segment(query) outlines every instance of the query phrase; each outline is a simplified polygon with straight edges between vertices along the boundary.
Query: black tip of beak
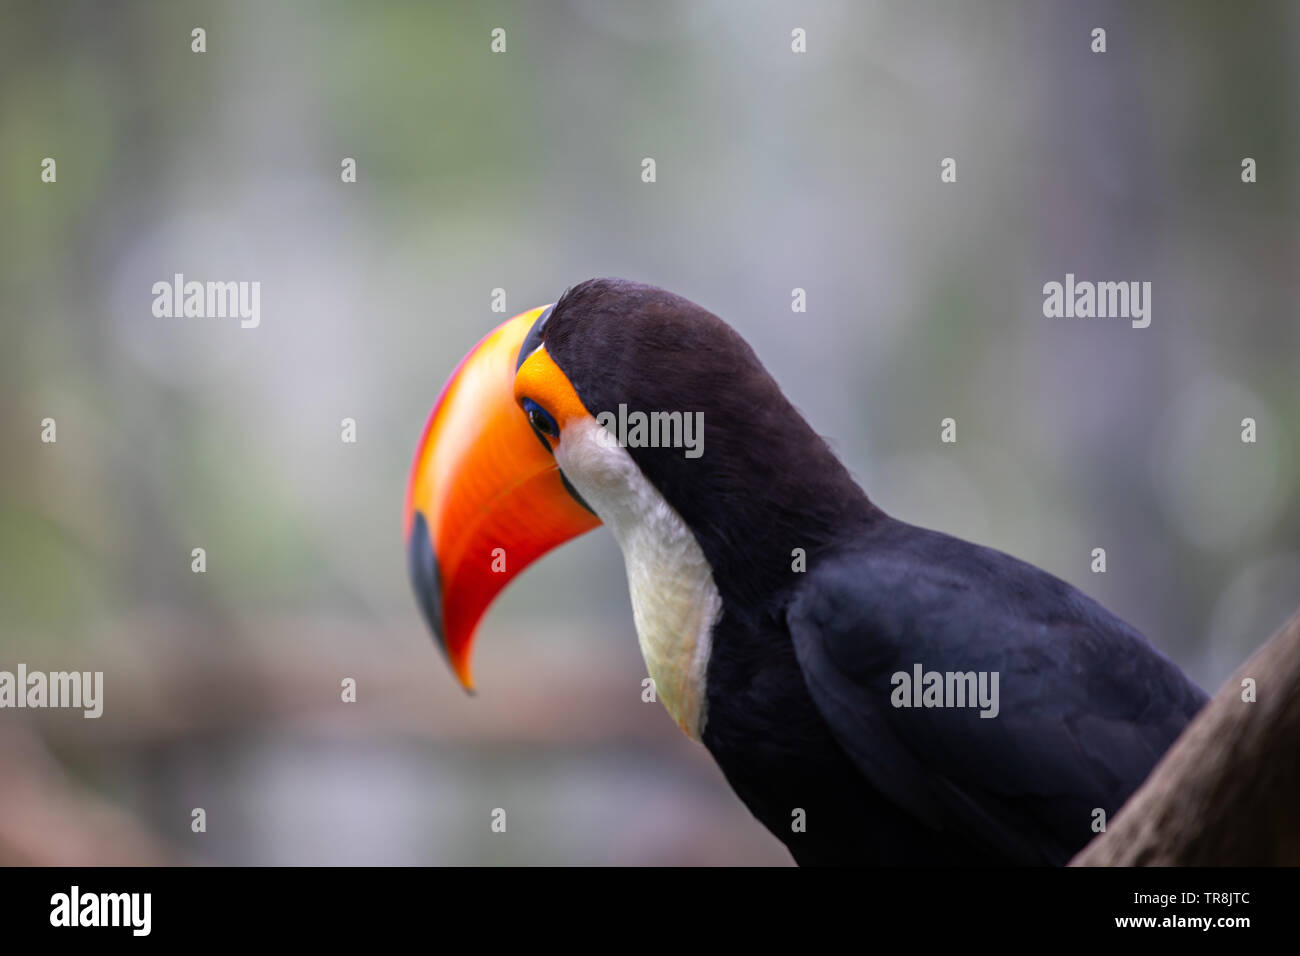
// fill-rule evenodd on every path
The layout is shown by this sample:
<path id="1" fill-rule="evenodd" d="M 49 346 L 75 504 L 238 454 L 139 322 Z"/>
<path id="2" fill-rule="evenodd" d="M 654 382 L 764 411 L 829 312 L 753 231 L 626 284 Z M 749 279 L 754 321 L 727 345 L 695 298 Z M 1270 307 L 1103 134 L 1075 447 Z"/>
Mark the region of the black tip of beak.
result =
<path id="1" fill-rule="evenodd" d="M 417 510 L 414 515 L 414 524 L 408 547 L 408 564 L 411 582 L 424 618 L 445 656 L 447 652 L 444 635 L 440 575 L 425 517 Z"/>
<path id="2" fill-rule="evenodd" d="M 450 664 L 450 656 L 446 645 L 441 596 L 441 580 L 437 561 L 430 537 L 426 520 L 420 512 L 416 510 L 410 542 L 408 546 L 408 564 L 410 576 L 420 609 L 444 656 Z M 475 696 L 475 690 L 466 688 L 468 695 Z"/>

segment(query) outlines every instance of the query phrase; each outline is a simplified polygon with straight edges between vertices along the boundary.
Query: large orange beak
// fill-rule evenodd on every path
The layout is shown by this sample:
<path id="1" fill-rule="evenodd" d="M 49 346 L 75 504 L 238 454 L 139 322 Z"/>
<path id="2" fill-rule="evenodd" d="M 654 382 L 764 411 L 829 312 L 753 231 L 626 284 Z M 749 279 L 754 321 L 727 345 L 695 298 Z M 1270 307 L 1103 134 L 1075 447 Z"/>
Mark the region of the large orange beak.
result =
<path id="1" fill-rule="evenodd" d="M 515 316 L 486 336 L 462 361 L 444 387 L 430 415 L 413 460 L 405 499 L 404 528 L 410 573 L 420 607 L 462 685 L 472 692 L 471 649 L 477 625 L 492 601 L 516 575 L 543 554 L 600 523 L 566 485 L 551 452 L 515 400 L 513 387 L 521 344 L 545 307 Z"/>

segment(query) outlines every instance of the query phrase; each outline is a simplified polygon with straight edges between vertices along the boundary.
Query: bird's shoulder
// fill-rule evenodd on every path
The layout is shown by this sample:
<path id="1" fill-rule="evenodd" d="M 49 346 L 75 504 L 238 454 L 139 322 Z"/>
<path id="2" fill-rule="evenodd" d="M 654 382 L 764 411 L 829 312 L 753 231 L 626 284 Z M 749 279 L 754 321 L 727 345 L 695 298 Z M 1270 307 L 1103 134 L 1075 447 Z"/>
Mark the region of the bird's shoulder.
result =
<path id="1" fill-rule="evenodd" d="M 1178 670 L 1132 626 L 1065 581 L 1009 554 L 948 535 L 890 520 L 809 568 L 806 583 L 795 590 L 786 615 L 790 624 L 823 646 L 838 667 L 851 677 L 868 678 L 906 658 L 910 664 L 921 654 L 934 654 L 934 663 L 1036 666 L 1080 675 L 1078 669 L 1103 661 L 1110 668 L 1106 680 L 1088 690 L 1095 692 L 1165 675 Z"/>
<path id="2" fill-rule="evenodd" d="M 1206 696 L 1136 630 L 1058 577 L 999 551 L 890 519 L 811 567 L 788 605 L 787 620 L 796 655 L 814 701 L 859 769 L 894 799 L 934 826 L 973 831 L 1024 861 L 1061 862 L 1088 836 L 1088 808 L 1117 809 L 1203 703 Z M 956 706 L 942 694 L 934 707 L 910 686 L 920 674 L 982 675 L 998 697 L 994 714 L 988 706 Z"/>

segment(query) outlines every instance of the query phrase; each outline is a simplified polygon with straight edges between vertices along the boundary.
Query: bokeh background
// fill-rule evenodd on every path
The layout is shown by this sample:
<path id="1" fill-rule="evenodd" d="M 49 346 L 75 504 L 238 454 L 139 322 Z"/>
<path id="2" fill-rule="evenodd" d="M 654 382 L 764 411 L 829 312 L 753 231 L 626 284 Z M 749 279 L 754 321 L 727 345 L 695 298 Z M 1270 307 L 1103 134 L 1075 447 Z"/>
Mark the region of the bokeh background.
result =
<path id="1" fill-rule="evenodd" d="M 704 752 L 639 692 L 642 675 L 620 556 L 609 534 L 598 530 L 543 560 L 509 588 L 480 629 L 476 699 L 461 693 L 425 631 L 408 588 L 399 517 L 409 457 L 437 391 L 462 354 L 505 316 L 490 311 L 492 289 L 505 288 L 509 315 L 552 300 L 582 278 L 613 274 L 666 286 L 734 324 L 879 503 L 896 516 L 1002 548 L 1064 577 L 1129 620 L 1212 690 L 1300 604 L 1299 5 L 1292 3 L 624 2 L 412 3 L 4 3 L 0 5 L 0 449 L 0 668 L 104 670 L 106 711 L 98 721 L 68 711 L 0 711 L 0 862 L 296 863 L 789 863 L 787 853 L 748 815 Z M 179 271 L 194 279 L 261 281 L 262 323 L 153 317 L 151 285 Z M 1153 323 L 1043 318 L 1042 285 L 1065 277 L 1153 282 Z M 938 441 L 945 416 L 958 419 L 958 444 Z M 507 834 L 489 832 L 492 808 L 508 809 Z M 1107 548 L 1108 573 L 1089 571 L 1093 547 Z M 357 679 L 358 703 L 340 702 L 340 680 Z M 939 182 L 942 158 L 957 159 L 957 183 Z M 357 419 L 358 443 L 340 442 L 342 418 Z M 358 183 L 341 183 L 342 158 L 357 159 Z M 57 444 L 39 441 L 44 417 L 57 419 Z M 1258 444 L 1240 442 L 1246 416 L 1258 420 Z M 1095 26 L 1108 30 L 1106 54 L 1089 51 Z M 207 549 L 208 572 L 191 573 L 193 547 Z M 1240 182 L 1245 156 L 1257 159 L 1258 183 Z M 39 180 L 45 156 L 57 159 L 57 184 Z M 193 27 L 207 30 L 207 53 L 190 52 Z M 807 30 L 808 53 L 791 53 L 793 28 Z M 807 313 L 791 313 L 792 288 L 807 290 Z M 641 182 L 642 158 L 657 160 L 657 183 Z M 489 51 L 494 27 L 506 29 L 507 53 Z M 194 807 L 207 810 L 207 833 L 190 832 Z"/>

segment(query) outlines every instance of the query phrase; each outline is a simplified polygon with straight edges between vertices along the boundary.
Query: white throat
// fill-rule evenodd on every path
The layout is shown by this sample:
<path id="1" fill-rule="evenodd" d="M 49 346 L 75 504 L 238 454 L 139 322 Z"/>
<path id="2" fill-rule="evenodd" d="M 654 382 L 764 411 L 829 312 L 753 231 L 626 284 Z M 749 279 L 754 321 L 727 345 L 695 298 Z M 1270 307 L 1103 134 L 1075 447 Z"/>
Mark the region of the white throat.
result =
<path id="1" fill-rule="evenodd" d="M 708 563 L 689 528 L 643 474 L 625 449 L 596 436 L 604 430 L 593 418 L 569 423 L 554 454 L 564 474 L 613 533 L 624 555 L 638 640 L 658 698 L 687 735 L 699 740 L 705 724 L 706 675 L 711 649 L 711 633 L 721 613 L 721 601 Z"/>

